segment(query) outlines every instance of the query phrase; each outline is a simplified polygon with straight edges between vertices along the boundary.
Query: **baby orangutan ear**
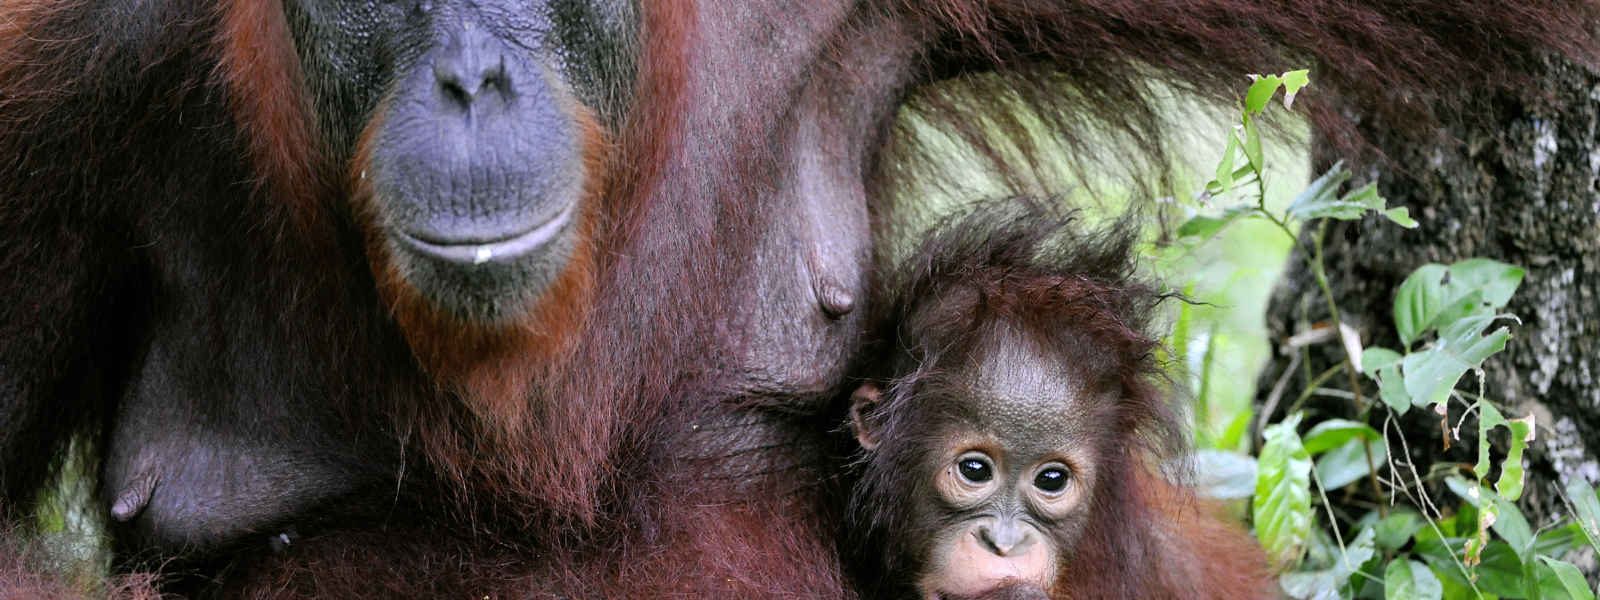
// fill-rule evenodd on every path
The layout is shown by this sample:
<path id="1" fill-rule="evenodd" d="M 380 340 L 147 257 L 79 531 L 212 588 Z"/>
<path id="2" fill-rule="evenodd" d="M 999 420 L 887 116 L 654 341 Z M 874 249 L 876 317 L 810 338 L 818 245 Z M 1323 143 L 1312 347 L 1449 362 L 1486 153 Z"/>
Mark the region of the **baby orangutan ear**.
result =
<path id="1" fill-rule="evenodd" d="M 875 450 L 879 445 L 880 441 L 875 426 L 877 425 L 875 412 L 881 399 L 881 392 L 877 385 L 870 383 L 864 383 L 854 391 L 851 398 L 850 415 L 851 427 L 861 447 L 869 452 Z"/>

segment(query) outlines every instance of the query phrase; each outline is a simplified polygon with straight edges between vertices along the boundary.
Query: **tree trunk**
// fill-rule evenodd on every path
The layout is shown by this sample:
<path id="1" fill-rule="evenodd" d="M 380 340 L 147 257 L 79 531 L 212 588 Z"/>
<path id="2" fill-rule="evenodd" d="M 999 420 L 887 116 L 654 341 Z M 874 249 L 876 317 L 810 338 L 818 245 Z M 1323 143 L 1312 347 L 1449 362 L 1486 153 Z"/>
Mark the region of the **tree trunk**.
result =
<path id="1" fill-rule="evenodd" d="M 1561 508 L 1553 489 L 1574 478 L 1600 483 L 1600 383 L 1600 208 L 1600 79 L 1594 71 L 1564 61 L 1549 60 L 1532 76 L 1539 83 L 1518 96 L 1481 94 L 1470 99 L 1475 118 L 1454 120 L 1438 139 L 1420 141 L 1371 120 L 1362 124 L 1363 132 L 1392 161 L 1383 167 L 1354 166 L 1357 181 L 1374 178 L 1392 206 L 1408 206 L 1421 227 L 1409 231 L 1377 218 L 1329 224 L 1324 245 L 1330 285 L 1345 322 L 1359 328 L 1364 344 L 1400 348 L 1390 315 L 1396 288 L 1411 271 L 1426 262 L 1448 263 L 1470 257 L 1488 257 L 1527 268 L 1527 275 L 1507 309 L 1521 319 L 1505 352 L 1486 363 L 1485 395 L 1514 417 L 1533 413 L 1537 419 L 1537 440 L 1531 449 L 1527 505 L 1539 518 Z M 1273 296 L 1267 325 L 1276 342 L 1328 319 L 1325 303 L 1301 252 Z M 1431 411 L 1412 410 L 1402 422 L 1420 472 L 1427 474 L 1427 462 L 1471 463 L 1476 459 L 1475 436 L 1466 436 L 1453 450 L 1441 451 L 1439 420 Z M 1284 399 L 1295 399 L 1307 379 L 1345 356 L 1336 343 L 1311 348 L 1288 381 Z M 1280 354 L 1262 375 L 1262 390 L 1270 390 L 1291 361 Z M 1311 407 L 1354 415 L 1352 403 L 1319 398 Z M 1370 381 L 1363 381 L 1363 396 L 1371 401 L 1377 393 Z M 1452 404 L 1449 423 L 1454 426 L 1463 409 Z M 1325 385 L 1345 388 L 1348 380 L 1340 375 Z M 1470 373 L 1457 388 L 1477 389 Z M 1302 248 L 1309 244 L 1314 226 L 1302 232 Z"/>

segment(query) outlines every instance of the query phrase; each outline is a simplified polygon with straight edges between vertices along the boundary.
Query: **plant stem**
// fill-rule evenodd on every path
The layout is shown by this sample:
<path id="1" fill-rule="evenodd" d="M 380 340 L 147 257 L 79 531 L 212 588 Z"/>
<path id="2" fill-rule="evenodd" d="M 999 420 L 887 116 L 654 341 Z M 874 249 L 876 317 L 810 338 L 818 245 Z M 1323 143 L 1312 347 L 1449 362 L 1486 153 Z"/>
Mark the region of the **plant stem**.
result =
<path id="1" fill-rule="evenodd" d="M 1312 239 L 1313 254 L 1311 264 L 1314 276 L 1322 293 L 1335 327 L 1343 327 L 1343 321 L 1326 274 L 1324 258 L 1324 242 L 1327 230 L 1327 220 L 1319 220 L 1317 229 Z M 1347 380 L 1350 390 L 1355 396 L 1353 401 L 1357 412 L 1365 412 L 1366 406 L 1353 362 L 1357 357 L 1346 355 L 1342 364 L 1347 374 Z M 1380 507 L 1384 506 L 1382 489 L 1376 478 L 1376 471 L 1370 446 L 1362 445 L 1368 468 L 1368 481 L 1372 491 L 1379 500 Z M 1386 510 L 1380 508 L 1380 516 L 1387 516 Z"/>

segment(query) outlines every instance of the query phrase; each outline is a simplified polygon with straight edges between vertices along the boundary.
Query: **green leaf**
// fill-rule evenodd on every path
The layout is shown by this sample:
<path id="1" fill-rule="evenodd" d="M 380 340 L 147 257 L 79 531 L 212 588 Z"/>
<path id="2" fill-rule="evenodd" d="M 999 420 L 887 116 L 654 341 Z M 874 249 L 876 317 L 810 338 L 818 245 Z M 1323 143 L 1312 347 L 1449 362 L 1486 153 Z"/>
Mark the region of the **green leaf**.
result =
<path id="1" fill-rule="evenodd" d="M 1479 416 L 1478 459 L 1473 468 L 1473 472 L 1480 480 L 1487 476 L 1491 467 L 1489 451 L 1488 435 L 1494 427 L 1507 425 L 1507 419 L 1492 405 L 1481 401 L 1476 404 L 1480 412 Z"/>
<path id="2" fill-rule="evenodd" d="M 1395 410 L 1397 414 L 1403 415 L 1413 405 L 1413 400 L 1405 388 L 1405 381 L 1397 364 L 1382 369 L 1378 378 L 1380 386 L 1380 397 L 1385 404 Z"/>
<path id="3" fill-rule="evenodd" d="M 1283 85 L 1285 90 L 1284 105 L 1286 109 L 1291 108 L 1294 100 L 1298 92 L 1310 83 L 1309 76 L 1309 70 L 1302 69 L 1287 72 L 1282 75 Z"/>
<path id="4" fill-rule="evenodd" d="M 1482 553 L 1480 563 L 1473 569 L 1478 578 L 1476 584 L 1484 592 L 1498 596 L 1521 597 L 1525 596 L 1526 586 L 1526 576 L 1521 559 L 1507 544 L 1499 541 L 1492 541 Z"/>
<path id="5" fill-rule="evenodd" d="M 1340 198 L 1339 204 L 1347 210 L 1351 219 L 1358 218 L 1367 210 L 1380 210 L 1385 206 L 1385 201 L 1377 191 L 1376 184 L 1370 182 L 1360 187 L 1350 191 Z"/>
<path id="6" fill-rule="evenodd" d="M 1567 522 L 1557 526 L 1548 528 L 1538 533 L 1533 546 L 1533 550 L 1536 555 L 1557 556 L 1563 556 L 1586 542 L 1585 535 L 1580 525 L 1576 522 Z"/>
<path id="7" fill-rule="evenodd" d="M 1567 597 L 1573 600 L 1595 600 L 1596 596 L 1590 588 L 1583 574 L 1572 564 L 1544 556 L 1540 556 L 1543 566 L 1553 573 Z"/>
<path id="8" fill-rule="evenodd" d="M 1185 222 L 1177 229 L 1177 235 L 1181 238 L 1193 238 L 1208 239 L 1239 218 L 1249 216 L 1255 212 L 1254 206 L 1239 206 L 1227 209 L 1219 216 L 1196 215 Z"/>
<path id="9" fill-rule="evenodd" d="M 1383 368 L 1399 364 L 1402 355 L 1392 350 L 1381 347 L 1369 347 L 1363 351 L 1361 361 L 1363 372 L 1372 377 Z"/>
<path id="10" fill-rule="evenodd" d="M 1340 596 L 1338 592 L 1339 586 L 1334 580 L 1330 570 L 1319 570 L 1317 571 L 1284 573 L 1280 576 L 1279 584 L 1286 597 L 1298 600 L 1339 600 Z"/>
<path id="11" fill-rule="evenodd" d="M 1418 222 L 1409 215 L 1409 211 L 1407 207 L 1397 207 L 1391 209 L 1383 210 L 1381 214 L 1390 221 L 1406 229 L 1414 229 L 1419 226 Z"/>
<path id="12" fill-rule="evenodd" d="M 1596 551 L 1600 553 L 1600 498 L 1597 498 L 1596 490 L 1581 480 L 1573 480 L 1566 486 L 1565 491 L 1574 508 L 1575 519 L 1581 527 L 1589 543 Z"/>
<path id="13" fill-rule="evenodd" d="M 1381 438 L 1379 432 L 1367 424 L 1343 419 L 1329 419 L 1314 426 L 1303 438 L 1303 445 L 1309 454 L 1316 455 L 1344 445 L 1357 437 L 1368 440 L 1377 440 Z"/>
<path id="14" fill-rule="evenodd" d="M 1441 598 L 1443 591 L 1439 580 L 1425 564 L 1412 560 L 1393 560 L 1386 569 L 1384 576 L 1384 596 L 1386 600 L 1437 600 Z"/>
<path id="15" fill-rule="evenodd" d="M 1375 540 L 1375 533 L 1369 529 L 1360 533 L 1346 545 L 1345 550 L 1331 568 L 1336 583 L 1341 586 L 1364 564 L 1370 560 L 1376 555 Z"/>
<path id="16" fill-rule="evenodd" d="M 1490 495 L 1495 507 L 1492 528 L 1521 559 L 1525 561 L 1531 559 L 1530 553 L 1535 538 L 1531 528 L 1520 510 L 1512 503 L 1496 495 Z"/>
<path id="17" fill-rule="evenodd" d="M 1458 475 L 1450 475 L 1445 477 L 1445 482 L 1448 489 L 1472 507 L 1482 507 L 1482 500 L 1481 489 L 1476 481 L 1469 480 Z"/>
<path id="18" fill-rule="evenodd" d="M 1259 132 L 1251 118 L 1246 114 L 1242 119 L 1244 138 L 1242 142 L 1242 149 L 1254 172 L 1261 173 L 1264 169 L 1264 155 Z"/>
<path id="19" fill-rule="evenodd" d="M 1447 328 L 1451 323 L 1468 317 L 1492 315 L 1495 311 L 1505 306 L 1525 275 L 1525 269 L 1488 259 L 1475 258 L 1461 261 L 1447 267 L 1431 263 L 1418 268 L 1402 284 L 1396 296 L 1393 312 L 1402 343 L 1408 347 L 1427 330 Z"/>
<path id="20" fill-rule="evenodd" d="M 1494 485 L 1502 498 L 1515 502 L 1520 496 L 1523 489 L 1525 469 L 1522 459 L 1523 453 L 1531 439 L 1534 418 L 1531 414 L 1523 418 L 1507 420 L 1506 425 L 1510 430 L 1510 442 L 1507 455 L 1502 464 L 1501 474 Z M 1480 438 L 1480 448 L 1488 445 Z"/>
<path id="21" fill-rule="evenodd" d="M 1460 555 L 1465 545 L 1465 540 L 1458 537 L 1439 538 L 1431 528 L 1423 528 L 1417 532 L 1411 554 L 1422 559 L 1427 563 L 1446 585 L 1446 589 L 1455 588 L 1471 589 L 1471 583 L 1467 580 L 1467 575 L 1456 562 L 1456 557 Z"/>
<path id="22" fill-rule="evenodd" d="M 1257 464 L 1255 458 L 1239 453 L 1220 450 L 1199 450 L 1191 458 L 1195 476 L 1194 487 L 1201 496 L 1219 499 L 1247 499 L 1253 493 L 1257 476 Z"/>
<path id="23" fill-rule="evenodd" d="M 1253 415 L 1252 410 L 1240 410 L 1227 425 L 1217 440 L 1216 447 L 1223 448 L 1240 448 L 1249 430 Z"/>
<path id="24" fill-rule="evenodd" d="M 1245 111 L 1246 115 L 1260 114 L 1266 107 L 1275 93 L 1283 85 L 1283 81 L 1278 75 L 1262 75 L 1256 77 L 1246 94 L 1245 103 Z"/>
<path id="25" fill-rule="evenodd" d="M 1328 568 L 1311 571 L 1304 571 L 1284 574 L 1280 579 L 1280 585 L 1289 597 L 1298 598 L 1336 600 L 1341 597 L 1340 591 L 1356 572 L 1376 555 L 1373 533 L 1370 529 L 1362 532 L 1345 547 L 1344 551 L 1330 561 Z M 1318 545 L 1332 546 L 1330 541 Z"/>
<path id="26" fill-rule="evenodd" d="M 1361 357 L 1361 367 L 1364 373 L 1379 383 L 1380 397 L 1384 403 L 1397 413 L 1403 415 L 1411 406 L 1411 400 L 1404 387 L 1404 380 L 1398 368 L 1403 356 L 1390 349 L 1379 347 L 1372 347 L 1364 350 Z"/>
<path id="27" fill-rule="evenodd" d="M 1195 238 L 1208 239 L 1222 229 L 1232 221 L 1233 217 L 1225 216 L 1220 218 L 1204 215 L 1196 215 L 1179 226 L 1176 232 L 1179 238 Z"/>
<path id="28" fill-rule="evenodd" d="M 1485 359 L 1503 350 L 1510 335 L 1508 329 L 1503 327 L 1486 336 L 1481 333 L 1498 317 L 1491 315 L 1468 317 L 1455 321 L 1440 332 L 1439 339 L 1426 350 L 1409 354 L 1403 358 L 1402 363 L 1406 390 L 1414 405 L 1441 404 L 1447 401 L 1455 385 L 1466 372 L 1479 367 Z"/>
<path id="29" fill-rule="evenodd" d="M 1329 206 L 1337 202 L 1337 190 L 1353 175 L 1344 167 L 1342 162 L 1338 162 L 1326 172 L 1311 183 L 1292 200 L 1286 212 L 1289 216 L 1305 220 L 1316 218 Z"/>
<path id="30" fill-rule="evenodd" d="M 1258 538 L 1272 560 L 1282 568 L 1297 564 L 1304 551 L 1311 528 L 1312 517 L 1310 491 L 1311 460 L 1295 430 L 1302 417 L 1297 414 L 1267 428 L 1263 433 L 1264 441 L 1258 460 L 1258 474 L 1252 505 L 1252 514 Z"/>
<path id="31" fill-rule="evenodd" d="M 1532 529 L 1523 515 L 1515 505 L 1476 482 L 1457 476 L 1448 476 L 1446 480 L 1447 487 L 1470 505 L 1478 507 L 1478 536 L 1483 531 L 1492 529 L 1517 556 L 1522 557 L 1532 550 L 1535 539 Z M 1482 547 L 1478 540 L 1469 540 L 1467 551 L 1469 557 Z"/>
<path id="32" fill-rule="evenodd" d="M 1228 141 L 1215 172 L 1215 178 L 1207 184 L 1207 191 L 1215 195 L 1219 195 L 1232 189 L 1235 181 L 1236 159 L 1239 143 L 1238 132 L 1229 131 Z"/>
<path id="33" fill-rule="evenodd" d="M 1449 268 L 1452 286 L 1481 291 L 1483 300 L 1491 310 L 1501 309 L 1507 304 L 1527 272 L 1523 268 L 1486 258 L 1471 258 L 1452 264 Z"/>
<path id="34" fill-rule="evenodd" d="M 1370 183 L 1349 192 L 1341 197 L 1335 195 L 1338 188 L 1352 176 L 1348 171 L 1337 165 L 1337 176 L 1333 170 L 1323 176 L 1336 175 L 1330 179 L 1319 178 L 1304 192 L 1293 200 L 1287 212 L 1292 216 L 1306 220 L 1321 218 L 1341 220 L 1356 220 L 1371 212 L 1376 212 L 1406 227 L 1415 227 L 1415 223 L 1403 208 L 1387 209 L 1387 202 L 1377 191 L 1376 184 Z"/>
<path id="35" fill-rule="evenodd" d="M 1417 512 L 1407 510 L 1394 512 L 1383 518 L 1371 527 L 1375 534 L 1375 541 L 1378 547 L 1388 551 L 1397 551 L 1407 543 L 1411 537 L 1423 528 L 1425 522 Z"/>
<path id="36" fill-rule="evenodd" d="M 1361 445 L 1367 444 L 1372 454 L 1372 467 L 1381 464 L 1386 459 L 1385 446 L 1369 442 L 1359 438 L 1350 440 L 1345 444 L 1323 455 L 1317 459 L 1315 467 L 1318 479 L 1326 490 L 1330 491 L 1341 488 L 1354 482 L 1367 475 L 1370 471 L 1366 453 Z"/>
<path id="37" fill-rule="evenodd" d="M 1441 311 L 1445 300 L 1443 280 L 1448 273 L 1448 268 L 1442 265 L 1429 263 L 1415 269 L 1402 283 L 1397 292 L 1392 312 L 1401 343 L 1408 347 L 1419 338 L 1426 328 Z"/>
<path id="38" fill-rule="evenodd" d="M 1369 211 L 1378 213 L 1393 222 L 1407 229 L 1418 227 L 1416 221 L 1411 218 L 1406 207 L 1387 208 L 1387 200 L 1378 193 L 1375 183 L 1369 183 L 1341 197 L 1336 205 L 1330 208 L 1345 216 L 1334 217 L 1346 220 L 1353 220 L 1359 218 Z"/>

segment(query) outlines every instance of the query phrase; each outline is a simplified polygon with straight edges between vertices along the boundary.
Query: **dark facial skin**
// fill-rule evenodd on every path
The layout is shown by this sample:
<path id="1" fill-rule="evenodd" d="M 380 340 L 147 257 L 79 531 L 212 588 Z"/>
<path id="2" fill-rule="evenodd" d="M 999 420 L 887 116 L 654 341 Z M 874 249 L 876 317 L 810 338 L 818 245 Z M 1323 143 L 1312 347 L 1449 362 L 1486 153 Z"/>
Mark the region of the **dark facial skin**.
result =
<path id="1" fill-rule="evenodd" d="M 489 323 L 519 315 L 563 271 L 579 233 L 580 205 L 593 174 L 584 159 L 602 121 L 617 112 L 617 86 L 601 83 L 629 68 L 602 48 L 581 52 L 563 48 L 623 45 L 632 25 L 632 7 L 626 2 L 577 2 L 570 0 L 370 0 L 364 1 L 296 0 L 285 5 L 329 148 L 347 163 L 363 137 L 369 162 L 352 166 L 360 185 L 370 185 L 374 197 L 369 211 L 386 250 L 405 281 L 432 302 L 461 317 Z"/>
<path id="2" fill-rule="evenodd" d="M 905 415 L 877 414 L 883 393 L 875 384 L 865 384 L 852 397 L 852 422 L 861 446 L 867 451 L 869 468 L 880 465 L 870 456 L 894 444 L 915 443 L 908 465 L 912 491 L 898 499 L 914 522 L 899 524 L 905 531 L 887 533 L 890 548 L 905 548 L 919 569 L 906 580 L 921 598 L 1003 597 L 1043 597 L 1052 588 L 1060 562 L 1083 527 L 1096 476 L 1095 415 L 1096 396 L 1060 353 L 1047 350 L 1013 329 L 1001 326 L 982 335 L 975 350 L 899 407 Z M 881 439 L 873 426 L 887 419 L 924 424 L 933 435 L 914 440 Z"/>

